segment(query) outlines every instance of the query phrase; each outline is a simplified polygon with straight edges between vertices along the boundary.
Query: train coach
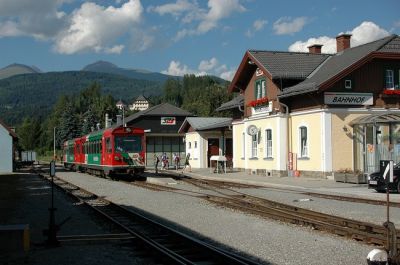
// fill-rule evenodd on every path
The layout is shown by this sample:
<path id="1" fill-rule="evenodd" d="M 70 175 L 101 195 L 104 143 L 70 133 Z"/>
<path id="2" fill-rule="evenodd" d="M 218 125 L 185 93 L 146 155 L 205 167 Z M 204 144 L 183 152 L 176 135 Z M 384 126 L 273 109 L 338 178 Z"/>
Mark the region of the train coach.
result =
<path id="1" fill-rule="evenodd" d="M 123 174 L 136 175 L 144 172 L 145 150 L 145 141 L 144 130 L 139 128 L 117 126 L 93 132 L 87 135 L 64 142 L 63 151 L 63 162 L 65 168 L 97 175 L 101 176 L 112 177 L 119 174 Z"/>

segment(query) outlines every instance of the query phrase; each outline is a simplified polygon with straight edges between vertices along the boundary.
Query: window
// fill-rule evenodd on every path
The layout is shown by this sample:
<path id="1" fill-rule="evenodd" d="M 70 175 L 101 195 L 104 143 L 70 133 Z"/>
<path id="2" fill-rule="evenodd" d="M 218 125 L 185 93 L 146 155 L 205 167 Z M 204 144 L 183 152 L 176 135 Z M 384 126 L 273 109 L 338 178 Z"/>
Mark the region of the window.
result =
<path id="1" fill-rule="evenodd" d="M 266 80 L 264 79 L 260 79 L 255 81 L 255 98 L 258 99 L 265 97 L 266 97 Z"/>
<path id="2" fill-rule="evenodd" d="M 392 70 L 387 69 L 385 72 L 385 88 L 388 89 L 394 89 L 394 71 Z"/>
<path id="3" fill-rule="evenodd" d="M 350 80 L 345 80 L 345 88 L 347 89 L 351 89 L 352 87 L 352 81 Z"/>
<path id="4" fill-rule="evenodd" d="M 245 158 L 245 134 L 243 131 L 242 136 L 242 158 Z"/>
<path id="5" fill-rule="evenodd" d="M 116 136 L 115 139 L 115 149 L 120 152 L 129 153 L 137 153 L 141 151 L 142 147 L 141 140 L 140 136 L 132 135 L 124 136 L 126 135 L 122 136 Z"/>
<path id="6" fill-rule="evenodd" d="M 188 149 L 191 149 L 191 142 L 188 142 Z"/>
<path id="7" fill-rule="evenodd" d="M 194 147 L 196 150 L 197 146 L 197 141 L 195 141 L 194 143 Z"/>
<path id="8" fill-rule="evenodd" d="M 111 140 L 110 138 L 106 138 L 106 149 L 107 153 L 112 153 L 112 149 Z"/>
<path id="9" fill-rule="evenodd" d="M 252 134 L 251 141 L 252 144 L 251 145 L 252 148 L 251 149 L 251 157 L 253 158 L 257 157 L 257 134 L 253 135 Z"/>
<path id="10" fill-rule="evenodd" d="M 308 157 L 308 150 L 307 127 L 303 126 L 299 128 L 300 134 L 300 157 Z"/>
<path id="11" fill-rule="evenodd" d="M 268 158 L 272 158 L 272 131 L 271 129 L 267 129 L 266 131 L 265 129 L 265 157 Z"/>

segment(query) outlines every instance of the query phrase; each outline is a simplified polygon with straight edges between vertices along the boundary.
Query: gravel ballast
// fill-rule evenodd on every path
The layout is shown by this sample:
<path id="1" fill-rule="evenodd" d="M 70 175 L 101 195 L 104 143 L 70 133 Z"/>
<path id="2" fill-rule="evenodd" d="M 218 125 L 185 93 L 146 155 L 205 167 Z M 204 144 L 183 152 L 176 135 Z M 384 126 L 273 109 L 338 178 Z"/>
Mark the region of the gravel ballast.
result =
<path id="1" fill-rule="evenodd" d="M 85 174 L 80 174 L 72 172 L 59 172 L 57 176 L 114 202 L 125 206 L 137 208 L 157 216 L 165 222 L 187 232 L 188 231 L 227 247 L 260 259 L 266 263 L 279 264 L 366 264 L 366 256 L 374 247 L 358 243 L 354 241 L 313 230 L 307 227 L 302 227 L 264 219 L 232 210 L 219 207 L 212 205 L 201 199 L 169 192 L 152 191 L 140 188 L 121 182 L 98 178 Z"/>

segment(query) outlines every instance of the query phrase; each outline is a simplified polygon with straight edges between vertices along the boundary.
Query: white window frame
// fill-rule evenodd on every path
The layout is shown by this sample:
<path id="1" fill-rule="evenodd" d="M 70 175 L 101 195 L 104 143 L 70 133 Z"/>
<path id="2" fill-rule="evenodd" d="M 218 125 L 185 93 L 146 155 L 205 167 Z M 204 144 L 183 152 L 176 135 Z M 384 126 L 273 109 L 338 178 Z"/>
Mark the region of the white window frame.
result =
<path id="1" fill-rule="evenodd" d="M 394 71 L 391 69 L 386 69 L 385 72 L 385 89 L 393 90 L 394 88 Z"/>
<path id="2" fill-rule="evenodd" d="M 350 79 L 346 79 L 345 82 L 345 88 L 348 89 L 352 89 L 352 80 Z"/>
<path id="3" fill-rule="evenodd" d="M 298 128 L 299 138 L 299 158 L 309 158 L 309 131 L 307 126 L 303 125 Z M 306 133 L 305 142 L 307 144 L 303 145 L 302 129 L 304 128 Z"/>
<path id="4" fill-rule="evenodd" d="M 251 141 L 251 158 L 257 158 L 258 140 L 258 134 L 254 134 L 256 135 L 252 135 L 250 139 Z"/>
<path id="5" fill-rule="evenodd" d="M 266 97 L 266 79 L 264 78 L 260 79 L 257 79 L 255 82 L 255 90 L 256 90 L 255 94 L 255 98 L 256 100 L 262 98 Z"/>
<path id="6" fill-rule="evenodd" d="M 272 129 L 269 128 L 265 130 L 265 158 L 272 158 L 273 156 L 272 154 L 273 150 L 272 133 Z M 270 139 L 268 139 L 268 130 L 270 133 Z"/>

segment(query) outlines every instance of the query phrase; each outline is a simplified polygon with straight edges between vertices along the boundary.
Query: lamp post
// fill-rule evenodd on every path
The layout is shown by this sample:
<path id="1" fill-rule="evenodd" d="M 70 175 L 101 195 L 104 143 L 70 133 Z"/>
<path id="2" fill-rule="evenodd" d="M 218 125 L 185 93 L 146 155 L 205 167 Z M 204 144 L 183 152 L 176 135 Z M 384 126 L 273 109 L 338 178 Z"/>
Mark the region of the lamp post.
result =
<path id="1" fill-rule="evenodd" d="M 56 127 L 54 127 L 53 130 L 53 160 L 56 161 Z"/>

